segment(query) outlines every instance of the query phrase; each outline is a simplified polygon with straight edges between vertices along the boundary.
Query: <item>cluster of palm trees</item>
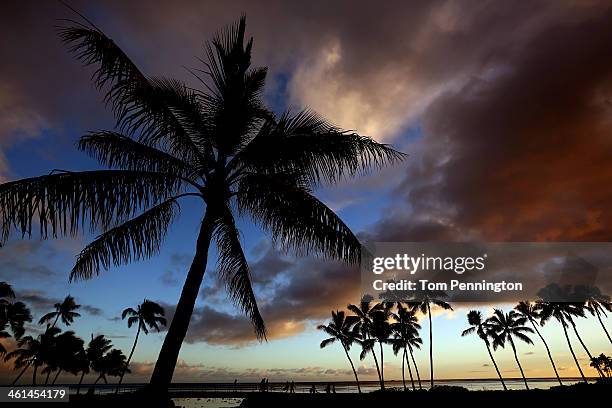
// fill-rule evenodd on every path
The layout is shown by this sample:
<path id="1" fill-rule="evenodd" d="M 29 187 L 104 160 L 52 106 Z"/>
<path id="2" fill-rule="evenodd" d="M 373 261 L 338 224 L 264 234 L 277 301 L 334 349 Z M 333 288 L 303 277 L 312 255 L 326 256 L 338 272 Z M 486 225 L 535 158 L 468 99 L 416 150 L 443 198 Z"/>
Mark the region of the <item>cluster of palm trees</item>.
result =
<path id="1" fill-rule="evenodd" d="M 384 366 L 384 344 L 390 344 L 395 354 L 402 354 L 402 377 L 404 390 L 406 389 L 405 370 L 407 365 L 411 381 L 412 389 L 416 391 L 416 385 L 412 369 L 413 365 L 419 389 L 422 389 L 421 377 L 414 356 L 414 350 L 420 348 L 422 340 L 419 334 L 420 326 L 418 322 L 417 313 L 419 312 L 429 317 L 429 328 L 430 386 L 434 387 L 433 362 L 433 346 L 431 341 L 433 334 L 431 315 L 432 306 L 441 308 L 445 310 L 452 310 L 452 306 L 443 300 L 448 296 L 443 292 L 439 291 L 419 291 L 414 294 L 410 302 L 373 302 L 371 298 L 365 296 L 358 305 L 350 304 L 347 309 L 354 314 L 349 316 L 343 311 L 332 312 L 332 320 L 326 325 L 321 325 L 317 327 L 332 337 L 322 341 L 320 346 L 323 348 L 337 341 L 341 344 L 349 361 L 356 380 L 359 392 L 361 391 L 357 372 L 348 352 L 354 343 L 361 347 L 360 359 L 364 360 L 370 353 L 373 357 L 381 389 L 385 391 Z"/>
<path id="2" fill-rule="evenodd" d="M 55 384 L 61 373 L 68 373 L 76 376 L 80 374 L 77 392 L 79 392 L 85 375 L 92 372 L 97 375 L 94 385 L 101 381 L 108 385 L 108 377 L 119 377 L 117 390 L 125 374 L 130 372 L 129 365 L 137 344 L 140 333 L 148 334 L 151 329 L 160 330 L 160 326 L 165 326 L 164 309 L 156 303 L 145 299 L 137 308 L 126 308 L 122 313 L 122 319 L 127 319 L 128 327 L 137 326 L 136 336 L 128 358 L 121 350 L 113 347 L 111 340 L 101 334 L 96 336 L 92 334 L 88 345 L 71 330 L 61 331 L 60 323 L 68 327 L 81 315 L 76 311 L 81 307 L 70 294 L 64 300 L 54 305 L 54 310 L 42 316 L 38 322 L 43 328 L 30 325 L 29 329 L 38 334 L 26 335 L 26 325 L 32 321 L 31 312 L 23 302 L 15 301 L 15 293 L 8 283 L 0 281 L 0 338 L 13 338 L 16 343 L 15 349 L 9 352 L 0 342 L 0 354 L 6 362 L 12 361 L 14 368 L 20 372 L 11 384 L 16 384 L 28 369 L 32 368 L 32 384 L 36 386 L 38 373 L 45 375 L 44 385 Z"/>
<path id="3" fill-rule="evenodd" d="M 602 379 L 610 378 L 612 358 L 602 354 L 595 358 L 584 342 L 576 326 L 575 318 L 584 318 L 588 313 L 596 317 L 611 344 L 612 340 L 602 318 L 612 311 L 612 303 L 609 296 L 602 294 L 598 288 L 585 286 L 563 287 L 553 284 L 540 291 L 540 299 L 535 302 L 519 302 L 512 310 L 505 312 L 496 308 L 491 316 L 484 318 L 480 311 L 472 310 L 466 315 L 470 326 L 462 332 L 463 337 L 474 333 L 484 342 L 490 359 L 505 391 L 507 387 L 492 352 L 509 344 L 526 388 L 530 389 L 517 352 L 517 342 L 533 344 L 530 334 L 536 333 L 543 344 L 558 382 L 563 385 L 548 344 L 539 328 L 552 319 L 556 320 L 562 328 L 570 351 L 583 381 L 588 382 L 576 355 L 569 334 L 571 330 L 590 359 L 590 364 Z M 320 343 L 321 349 L 337 342 L 341 345 L 353 371 L 358 388 L 361 393 L 357 371 L 349 353 L 350 348 L 355 344 L 361 347 L 360 360 L 371 354 L 375 363 L 381 390 L 385 390 L 384 375 L 384 344 L 390 344 L 394 353 L 402 355 L 402 379 L 404 390 L 406 390 L 405 367 L 408 367 L 413 390 L 417 390 L 412 368 L 415 372 L 419 389 L 422 388 L 421 379 L 414 356 L 414 350 L 420 348 L 422 340 L 419 334 L 420 326 L 418 322 L 417 312 L 429 317 L 430 387 L 434 387 L 433 362 L 433 333 L 431 317 L 432 306 L 452 311 L 451 306 L 444 300 L 447 296 L 443 291 L 418 291 L 407 301 L 393 301 L 373 302 L 371 298 L 364 298 L 359 305 L 349 305 L 348 309 L 352 314 L 341 311 L 333 311 L 330 323 L 317 327 L 331 336 Z M 559 303 L 559 299 L 567 300 Z"/>

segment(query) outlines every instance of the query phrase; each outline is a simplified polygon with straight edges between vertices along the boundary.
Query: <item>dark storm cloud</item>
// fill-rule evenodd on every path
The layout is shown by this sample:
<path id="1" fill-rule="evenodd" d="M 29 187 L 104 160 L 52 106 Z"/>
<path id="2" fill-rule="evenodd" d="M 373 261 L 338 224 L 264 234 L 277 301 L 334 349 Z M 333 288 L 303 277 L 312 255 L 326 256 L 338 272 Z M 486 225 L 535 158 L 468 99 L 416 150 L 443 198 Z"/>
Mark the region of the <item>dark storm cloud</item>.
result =
<path id="1" fill-rule="evenodd" d="M 47 293 L 37 290 L 29 290 L 25 289 L 17 291 L 16 296 L 17 299 L 25 303 L 34 313 L 44 313 L 49 312 L 55 309 L 54 304 L 63 302 L 63 299 L 49 297 Z M 83 311 L 92 316 L 98 316 L 103 315 L 103 310 L 94 306 L 86 304 L 81 304 L 79 311 Z M 79 304 L 78 298 L 75 303 Z"/>

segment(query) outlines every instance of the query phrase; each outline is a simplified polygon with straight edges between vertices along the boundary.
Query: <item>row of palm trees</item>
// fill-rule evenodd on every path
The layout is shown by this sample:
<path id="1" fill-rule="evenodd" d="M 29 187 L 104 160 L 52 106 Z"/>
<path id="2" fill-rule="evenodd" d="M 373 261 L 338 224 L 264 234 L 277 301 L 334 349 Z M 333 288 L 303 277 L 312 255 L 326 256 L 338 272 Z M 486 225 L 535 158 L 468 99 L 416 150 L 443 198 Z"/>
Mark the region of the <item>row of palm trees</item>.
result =
<path id="1" fill-rule="evenodd" d="M 517 342 L 533 344 L 530 334 L 535 333 L 543 344 L 558 382 L 563 385 L 548 344 L 539 328 L 554 318 L 561 326 L 570 351 L 583 381 L 587 381 L 569 336 L 569 329 L 573 332 L 601 378 L 610 378 L 610 358 L 602 354 L 595 358 L 581 338 L 574 319 L 586 317 L 587 312 L 596 317 L 611 345 L 612 340 L 602 318 L 612 311 L 612 303 L 609 296 L 605 295 L 596 287 L 561 287 L 557 285 L 551 285 L 540 292 L 540 299 L 536 302 L 520 302 L 508 313 L 495 308 L 491 317 L 484 318 L 480 311 L 472 310 L 467 315 L 469 327 L 462 332 L 462 336 L 476 334 L 485 344 L 488 355 L 505 390 L 506 385 L 492 352 L 509 344 L 526 388 L 530 389 L 517 353 Z M 418 312 L 429 317 L 430 385 L 434 387 L 433 362 L 433 332 L 431 316 L 432 306 L 452 311 L 452 306 L 445 301 L 446 293 L 438 291 L 424 291 L 415 293 L 409 301 L 393 301 L 373 302 L 373 298 L 364 298 L 359 305 L 348 305 L 349 314 L 343 311 L 333 311 L 330 323 L 317 327 L 331 336 L 320 343 L 321 349 L 337 342 L 341 345 L 353 371 L 358 388 L 361 393 L 357 371 L 348 351 L 356 344 L 361 347 L 360 360 L 371 354 L 374 361 L 381 390 L 385 390 L 384 371 L 384 344 L 390 344 L 395 355 L 402 354 L 402 382 L 406 391 L 405 367 L 407 366 L 413 390 L 423 387 L 413 351 L 420 348 L 422 340 L 419 334 Z M 565 302 L 551 301 L 553 293 L 556 300 L 562 298 L 570 300 Z"/>
<path id="2" fill-rule="evenodd" d="M 165 326 L 164 309 L 156 303 L 146 299 L 135 308 L 127 308 L 122 312 L 121 319 L 127 319 L 127 327 L 137 326 L 136 336 L 128 358 L 121 350 L 113 347 L 111 340 L 101 334 L 96 336 L 92 334 L 88 345 L 71 330 L 63 331 L 59 326 L 60 322 L 68 328 L 80 315 L 77 311 L 80 307 L 69 294 L 64 300 L 54 305 L 54 310 L 42 316 L 38 322 L 44 329 L 37 335 L 26 335 L 26 325 L 32 321 L 31 312 L 23 302 L 15 301 L 15 293 L 8 283 L 0 281 L 0 338 L 8 338 L 12 336 L 16 342 L 16 348 L 9 352 L 0 342 L 0 354 L 6 362 L 12 361 L 15 370 L 20 370 L 12 385 L 16 384 L 28 369 L 32 368 L 32 384 L 36 386 L 38 373 L 45 375 L 44 385 L 55 384 L 61 373 L 68 373 L 76 376 L 80 374 L 77 393 L 79 392 L 85 375 L 93 371 L 97 375 L 94 385 L 101 381 L 108 385 L 108 377 L 119 377 L 117 389 L 122 382 L 125 374 L 130 372 L 129 365 L 141 333 L 148 334 L 151 329 L 160 330 L 161 326 Z M 32 331 L 38 331 L 34 325 Z"/>

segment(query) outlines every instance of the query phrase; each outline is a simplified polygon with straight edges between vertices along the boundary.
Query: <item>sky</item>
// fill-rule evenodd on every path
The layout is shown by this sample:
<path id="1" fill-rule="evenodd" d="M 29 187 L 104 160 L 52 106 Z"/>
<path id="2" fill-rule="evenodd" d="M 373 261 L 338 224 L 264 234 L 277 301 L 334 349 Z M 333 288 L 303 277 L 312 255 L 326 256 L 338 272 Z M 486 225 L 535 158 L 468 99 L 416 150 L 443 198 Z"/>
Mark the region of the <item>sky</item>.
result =
<path id="1" fill-rule="evenodd" d="M 197 83 L 186 68 L 201 68 L 205 40 L 246 13 L 248 35 L 254 36 L 253 65 L 270 67 L 264 98 L 274 112 L 309 107 L 337 125 L 391 144 L 408 155 L 404 163 L 315 192 L 365 241 L 610 241 L 612 237 L 612 160 L 612 53 L 612 8 L 609 2 L 575 1 L 490 2 L 486 1 L 373 2 L 357 1 L 283 1 L 247 2 L 173 1 L 87 2 L 74 0 L 70 2 L 115 41 L 147 75 L 176 77 L 195 87 Z M 359 273 L 353 268 L 317 258 L 297 257 L 277 251 L 266 234 L 244 218 L 239 223 L 261 310 L 268 327 L 268 342 L 258 343 L 247 320 L 233 307 L 215 277 L 215 249 L 175 373 L 174 381 L 287 380 L 352 379 L 352 373 L 340 348 L 318 349 L 324 336 L 315 329 L 334 311 L 359 300 Z M 114 119 L 90 80 L 93 71 L 75 60 L 60 42 L 54 28 L 78 17 L 58 2 L 25 0 L 0 6 L 0 181 L 7 181 L 44 174 L 56 169 L 85 170 L 100 166 L 75 148 L 77 139 L 91 130 L 113 129 Z M 118 347 L 129 351 L 135 334 L 119 317 L 122 310 L 147 298 L 163 304 L 170 318 L 194 251 L 201 206 L 186 200 L 159 257 L 105 271 L 93 280 L 68 283 L 68 274 L 79 251 L 93 238 L 89 235 L 51 241 L 13 239 L 0 250 L 0 280 L 9 281 L 37 319 L 69 293 L 82 305 L 82 315 L 71 328 L 84 338 L 103 332 Z M 459 335 L 467 324 L 465 315 L 471 305 L 456 305 L 454 312 L 434 312 L 434 346 L 437 378 L 494 378 L 483 343 Z M 164 332 L 141 336 L 128 381 L 146 381 L 163 340 Z M 535 346 L 519 345 L 520 357 L 528 377 L 552 376 L 542 344 L 534 338 Z M 563 377 L 577 375 L 559 326 L 551 323 L 543 328 Z M 592 352 L 611 354 L 611 347 L 596 320 L 581 319 L 577 325 Z M 519 376 L 509 349 L 495 352 L 504 376 Z M 401 378 L 401 359 L 388 356 L 385 378 Z M 361 379 L 375 379 L 374 362 L 369 358 L 357 364 Z M 420 370 L 426 376 L 429 358 L 422 350 L 416 355 Z M 10 366 L 0 366 L 0 377 L 11 378 Z M 484 313 L 510 305 L 480 305 Z M 578 353 L 583 365 L 588 366 L 585 352 Z"/>

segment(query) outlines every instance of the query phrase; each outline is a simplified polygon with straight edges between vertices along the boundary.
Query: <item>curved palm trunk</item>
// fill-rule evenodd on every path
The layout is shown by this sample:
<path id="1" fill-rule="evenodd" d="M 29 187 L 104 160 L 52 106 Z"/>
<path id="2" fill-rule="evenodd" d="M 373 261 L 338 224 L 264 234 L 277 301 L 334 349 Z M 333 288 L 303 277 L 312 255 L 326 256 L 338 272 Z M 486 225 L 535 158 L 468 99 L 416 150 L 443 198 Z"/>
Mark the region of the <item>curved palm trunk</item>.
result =
<path id="1" fill-rule="evenodd" d="M 119 388 L 122 383 L 122 381 L 127 370 L 129 366 L 130 362 L 135 350 L 141 330 L 141 323 L 139 320 L 139 323 L 136 336 L 132 348 L 125 365 L 125 369 L 123 370 L 117 385 L 115 393 L 118 393 Z"/>
<path id="2" fill-rule="evenodd" d="M 587 354 L 589 358 L 589 361 L 592 361 L 593 357 L 586 345 L 579 334 L 577 330 L 577 328 L 573 320 L 570 320 L 573 330 L 580 343 Z M 599 367 L 595 367 L 595 368 L 598 372 L 599 375 L 603 377 L 604 376 L 600 368 Z"/>
<path id="3" fill-rule="evenodd" d="M 551 353 L 547 343 L 538 329 L 537 326 L 533 320 L 533 319 L 529 318 L 530 321 L 535 331 L 543 343 L 545 347 L 550 361 L 556 375 L 558 381 L 561 386 L 563 385 L 558 372 Z"/>
<path id="4" fill-rule="evenodd" d="M 34 366 L 33 377 L 33 384 L 35 387 L 36 383 L 36 380 L 38 365 L 35 364 Z"/>
<path id="5" fill-rule="evenodd" d="M 56 325 L 58 321 L 60 316 L 59 311 L 58 313 L 55 320 L 54 321 L 53 326 L 52 324 L 51 328 L 54 328 Z"/>
<path id="6" fill-rule="evenodd" d="M 375 362 L 376 370 L 377 368 L 377 373 L 379 380 L 379 384 L 381 384 L 381 388 L 382 388 L 382 384 L 380 368 L 379 365 L 378 360 L 375 353 L 374 346 L 371 351 Z"/>
<path id="7" fill-rule="evenodd" d="M 62 369 L 60 368 L 57 373 L 54 377 L 53 382 L 52 380 L 52 384 L 53 386 L 56 382 L 59 376 L 62 371 Z"/>
<path id="8" fill-rule="evenodd" d="M 429 322 L 429 343 L 430 365 L 430 389 L 432 389 L 434 385 L 433 352 L 433 342 L 432 340 L 433 336 L 431 311 L 429 302 L 428 301 L 427 306 Z"/>
<path id="9" fill-rule="evenodd" d="M 405 361 L 408 367 L 411 383 L 411 384 L 413 391 L 416 391 L 416 389 L 413 375 L 410 363 L 408 357 L 408 355 L 406 347 L 404 349 L 404 355 Z"/>
<path id="10" fill-rule="evenodd" d="M 46 376 L 45 383 L 43 384 L 48 385 L 49 379 L 51 372 L 52 371 L 48 371 Z"/>
<path id="11" fill-rule="evenodd" d="M 600 315 L 599 311 L 596 309 L 595 308 L 597 318 L 608 339 L 612 345 L 612 339 L 603 322 Z"/>
<path id="12" fill-rule="evenodd" d="M 381 388 L 384 392 L 385 389 L 384 372 L 384 361 L 383 346 L 381 341 L 379 341 L 380 350 L 381 356 L 380 368 L 381 382 Z"/>
<path id="13" fill-rule="evenodd" d="M 19 374 L 11 384 L 11 386 L 15 385 L 17 382 L 23 375 L 30 366 L 31 364 L 32 363 L 28 363 Z"/>
<path id="14" fill-rule="evenodd" d="M 405 373 L 405 349 L 402 354 L 402 378 L 403 390 L 406 391 Z"/>
<path id="15" fill-rule="evenodd" d="M 80 389 L 84 378 L 85 372 L 86 371 L 83 371 L 78 384 L 77 387 L 77 395 L 80 395 Z"/>
<path id="16" fill-rule="evenodd" d="M 186 335 L 195 304 L 197 299 L 206 268 L 208 252 L 214 228 L 214 219 L 208 207 L 201 225 L 196 246 L 196 252 L 191 265 L 176 308 L 175 313 L 165 338 L 150 381 L 153 390 L 159 392 L 165 392 L 171 381 L 182 343 Z"/>
<path id="17" fill-rule="evenodd" d="M 576 365 L 579 371 L 584 382 L 587 383 L 587 381 L 582 370 L 578 361 L 575 353 L 571 344 L 565 323 L 564 322 L 560 322 L 562 326 L 567 343 Z"/>
<path id="18" fill-rule="evenodd" d="M 343 344 L 343 348 L 348 359 L 354 374 L 358 389 L 358 392 L 361 393 L 361 390 L 359 381 L 357 373 L 351 358 L 346 347 Z"/>
<path id="19" fill-rule="evenodd" d="M 422 390 L 422 384 L 419 372 L 418 367 L 415 360 L 413 352 L 412 347 L 409 347 L 410 354 L 411 356 L 417 377 L 419 385 L 419 389 Z"/>
<path id="20" fill-rule="evenodd" d="M 517 352 L 513 341 L 511 337 L 510 338 L 510 343 L 512 347 L 515 359 L 519 368 L 527 390 L 529 390 L 529 387 L 521 365 L 517 355 Z"/>
<path id="21" fill-rule="evenodd" d="M 493 364 L 503 386 L 504 390 L 507 390 L 507 386 L 506 385 L 499 369 L 495 361 L 488 342 L 485 342 L 485 344 L 487 348 L 488 353 Z"/>

